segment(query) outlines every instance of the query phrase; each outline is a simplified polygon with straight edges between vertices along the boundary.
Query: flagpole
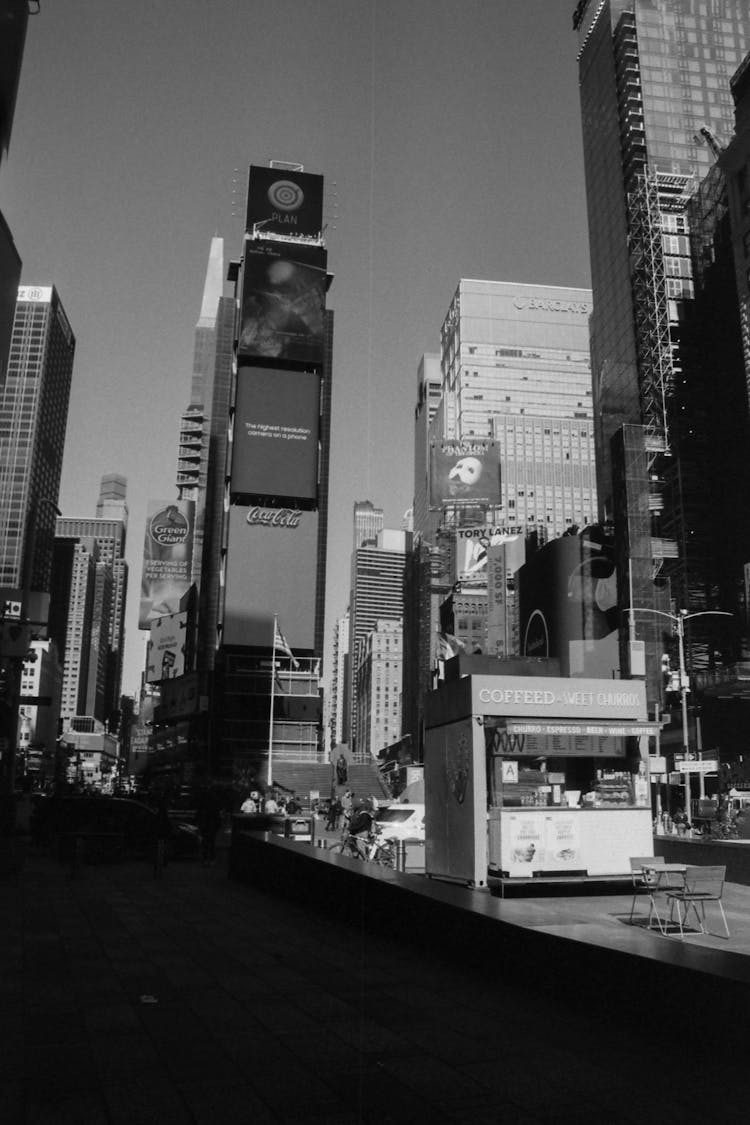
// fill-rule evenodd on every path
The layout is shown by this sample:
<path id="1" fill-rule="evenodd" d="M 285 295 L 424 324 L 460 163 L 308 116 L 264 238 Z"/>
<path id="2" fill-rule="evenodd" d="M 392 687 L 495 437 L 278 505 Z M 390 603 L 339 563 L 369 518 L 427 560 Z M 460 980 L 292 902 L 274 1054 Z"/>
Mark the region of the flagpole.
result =
<path id="1" fill-rule="evenodd" d="M 269 715 L 268 751 L 267 774 L 267 786 L 270 788 L 272 784 L 272 766 L 273 744 L 274 718 L 275 680 L 275 662 L 277 627 L 277 615 L 274 614 L 273 625 L 273 641 L 272 650 L 270 704 Z"/>

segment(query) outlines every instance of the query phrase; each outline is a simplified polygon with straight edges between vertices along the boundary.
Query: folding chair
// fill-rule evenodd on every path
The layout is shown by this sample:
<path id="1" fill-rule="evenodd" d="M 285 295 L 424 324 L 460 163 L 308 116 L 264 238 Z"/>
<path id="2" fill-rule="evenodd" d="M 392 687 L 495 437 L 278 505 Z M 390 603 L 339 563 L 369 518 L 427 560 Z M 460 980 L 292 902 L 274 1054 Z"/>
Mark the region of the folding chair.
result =
<path id="1" fill-rule="evenodd" d="M 706 902 L 717 902 L 728 939 L 730 934 L 722 902 L 722 896 L 726 870 L 726 866 L 688 866 L 685 873 L 683 889 L 670 889 L 667 893 L 670 900 L 670 921 L 672 920 L 675 904 L 677 909 L 680 937 L 684 936 L 683 924 L 687 919 L 691 906 L 694 912 L 702 933 L 708 933 L 706 926 Z M 684 919 L 682 913 L 682 905 L 685 907 Z"/>
<path id="2" fill-rule="evenodd" d="M 630 866 L 633 889 L 633 894 L 629 919 L 629 923 L 632 924 L 636 901 L 640 896 L 647 894 L 651 897 L 656 881 L 648 875 L 648 869 L 665 865 L 664 857 L 648 856 L 650 857 L 630 857 Z M 649 922 L 653 912 L 653 908 L 649 914 Z"/>

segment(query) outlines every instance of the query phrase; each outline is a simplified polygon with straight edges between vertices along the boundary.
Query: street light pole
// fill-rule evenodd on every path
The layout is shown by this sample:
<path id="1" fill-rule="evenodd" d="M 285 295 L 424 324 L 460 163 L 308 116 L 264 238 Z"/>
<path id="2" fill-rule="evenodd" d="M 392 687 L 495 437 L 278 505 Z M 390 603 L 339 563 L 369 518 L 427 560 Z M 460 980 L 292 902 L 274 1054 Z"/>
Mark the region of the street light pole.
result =
<path id="1" fill-rule="evenodd" d="M 727 616 L 732 618 L 733 614 L 726 611 L 702 611 L 690 613 L 685 609 L 680 609 L 676 615 L 647 607 L 635 607 L 631 605 L 628 611 L 629 617 L 631 640 L 634 636 L 634 625 L 633 614 L 637 612 L 644 613 L 650 613 L 667 618 L 676 625 L 678 642 L 679 675 L 682 719 L 682 740 L 684 761 L 688 761 L 690 756 L 689 749 L 687 699 L 689 684 L 685 661 L 684 642 L 684 630 L 686 621 L 695 618 L 705 616 Z M 689 772 L 685 769 L 686 813 L 689 817 L 690 787 Z"/>

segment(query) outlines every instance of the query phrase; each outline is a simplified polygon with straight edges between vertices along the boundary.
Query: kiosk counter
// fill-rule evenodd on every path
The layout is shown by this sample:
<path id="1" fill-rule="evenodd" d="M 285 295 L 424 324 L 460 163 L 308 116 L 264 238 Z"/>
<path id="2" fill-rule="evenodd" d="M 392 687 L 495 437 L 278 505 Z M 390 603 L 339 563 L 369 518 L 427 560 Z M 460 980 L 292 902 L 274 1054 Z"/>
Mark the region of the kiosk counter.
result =
<path id="1" fill-rule="evenodd" d="M 652 854 L 653 836 L 647 741 L 658 725 L 646 719 L 645 687 L 641 681 L 566 679 L 552 677 L 469 675 L 442 685 L 428 696 L 425 750 L 426 874 L 481 887 L 496 877 L 505 880 L 563 876 L 588 877 L 627 876 L 630 871 L 630 856 Z"/>

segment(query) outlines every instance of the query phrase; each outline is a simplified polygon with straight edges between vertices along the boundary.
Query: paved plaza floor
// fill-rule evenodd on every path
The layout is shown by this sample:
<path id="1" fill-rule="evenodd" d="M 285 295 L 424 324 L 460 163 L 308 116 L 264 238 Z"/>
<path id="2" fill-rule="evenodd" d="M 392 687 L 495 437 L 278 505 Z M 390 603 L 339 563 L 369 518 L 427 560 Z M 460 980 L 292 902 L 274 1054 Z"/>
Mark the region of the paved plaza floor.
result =
<path id="1" fill-rule="evenodd" d="M 734 986 L 731 974 L 716 974 L 716 1025 L 699 1027 L 691 1018 L 689 994 L 644 996 L 639 1020 L 559 998 L 533 989 L 534 963 L 519 964 L 509 984 L 487 979 L 468 948 L 459 964 L 372 934 L 317 912 L 227 879 L 225 864 L 171 863 L 159 880 L 143 862 L 82 867 L 76 876 L 45 853 L 30 851 L 20 877 L 0 882 L 0 1045 L 0 1121 L 5 1125 L 140 1125 L 146 1123 L 361 1125 L 399 1123 L 638 1123 L 745 1122 L 750 1101 L 743 1082 L 744 1025 L 736 1027 L 736 1051 L 728 1050 L 721 1000 Z M 580 942 L 582 959 L 589 943 L 649 942 L 658 951 L 700 943 L 720 957 L 750 955 L 750 889 L 730 887 L 727 895 L 733 947 L 702 935 L 681 943 L 625 925 L 630 895 L 496 901 L 504 919 L 535 927 L 552 927 Z"/>

